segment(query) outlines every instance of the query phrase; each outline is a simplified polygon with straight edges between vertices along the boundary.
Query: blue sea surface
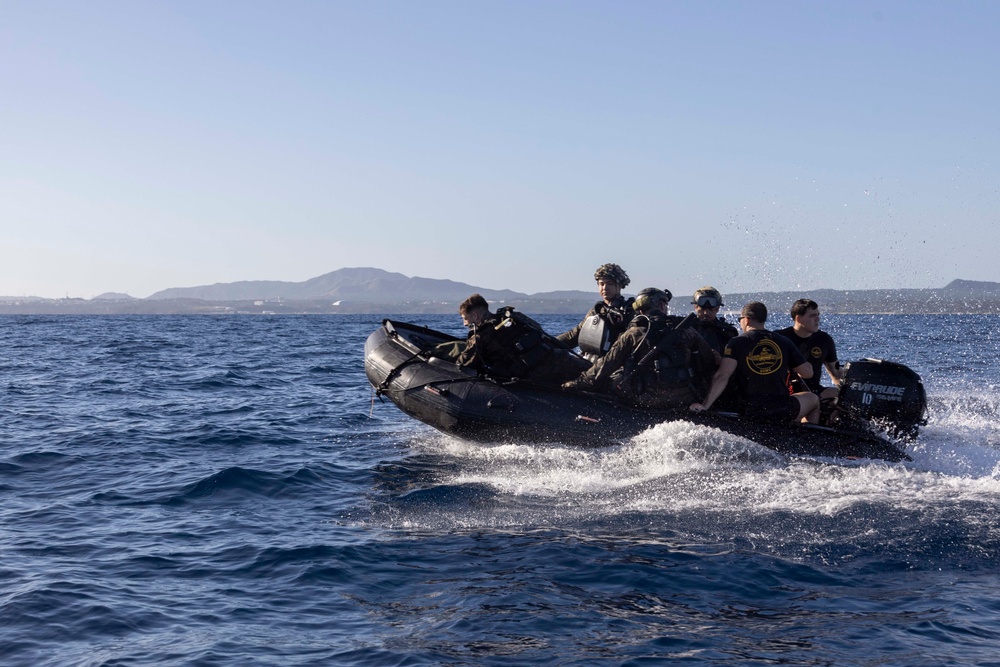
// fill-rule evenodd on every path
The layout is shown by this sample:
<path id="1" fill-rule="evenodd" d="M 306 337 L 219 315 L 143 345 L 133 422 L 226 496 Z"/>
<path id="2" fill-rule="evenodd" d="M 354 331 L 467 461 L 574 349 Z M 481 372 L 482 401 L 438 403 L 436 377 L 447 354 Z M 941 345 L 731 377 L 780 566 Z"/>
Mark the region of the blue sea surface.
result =
<path id="1" fill-rule="evenodd" d="M 784 456 L 740 438 L 683 422 L 658 425 L 625 443 L 585 449 L 518 442 L 482 446 L 444 436 L 375 398 L 363 372 L 363 341 L 381 324 L 379 316 L 6 316 L 0 320 L 0 660 L 5 665 L 776 665 L 1000 665 L 1000 328 L 991 316 L 827 316 L 822 326 L 835 336 L 842 361 L 875 356 L 905 363 L 922 374 L 930 398 L 930 422 L 909 450 L 913 462 L 837 461 Z M 416 316 L 411 321 L 461 334 L 457 316 Z M 537 317 L 554 334 L 576 323 L 577 317 Z"/>

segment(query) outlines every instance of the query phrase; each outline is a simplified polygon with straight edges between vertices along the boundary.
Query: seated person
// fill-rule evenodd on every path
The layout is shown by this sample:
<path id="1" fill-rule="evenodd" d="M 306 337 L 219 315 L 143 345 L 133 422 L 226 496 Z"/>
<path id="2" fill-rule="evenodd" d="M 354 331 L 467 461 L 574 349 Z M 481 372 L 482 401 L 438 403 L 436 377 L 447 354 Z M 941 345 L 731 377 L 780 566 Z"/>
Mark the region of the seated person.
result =
<path id="1" fill-rule="evenodd" d="M 683 318 L 667 315 L 670 292 L 656 288 L 645 288 L 635 297 L 635 308 L 640 314 L 635 317 L 629 327 L 615 342 L 609 351 L 576 379 L 563 385 L 564 388 L 609 391 L 644 407 L 670 408 L 683 407 L 704 395 L 714 363 L 711 349 L 702 337 L 689 327 L 676 328 Z"/>
<path id="2" fill-rule="evenodd" d="M 473 294 L 460 304 L 459 309 L 464 324 L 470 329 L 465 347 L 456 361 L 459 365 L 472 368 L 481 374 L 500 379 L 524 379 L 540 383 L 559 384 L 577 375 L 589 366 L 589 362 L 565 350 L 532 319 L 508 307 L 501 308 L 495 314 L 490 312 L 488 302 L 480 294 Z"/>
<path id="3" fill-rule="evenodd" d="M 708 343 L 715 353 L 716 365 L 721 363 L 723 351 L 727 342 L 739 334 L 735 326 L 729 323 L 722 317 L 718 313 L 723 304 L 720 292 L 712 286 L 705 286 L 695 291 L 692 301 L 693 309 L 698 319 L 695 324 L 695 329 Z"/>
<path id="4" fill-rule="evenodd" d="M 749 302 L 743 307 L 739 321 L 743 333 L 729 341 L 724 351 L 723 360 L 713 378 L 711 387 L 704 401 L 691 404 L 690 408 L 694 413 L 708 410 L 723 392 L 731 378 L 735 379 L 738 392 L 740 414 L 750 418 L 771 421 L 806 421 L 817 424 L 819 417 L 819 398 L 809 391 L 788 394 L 788 378 L 792 370 L 805 380 L 812 377 L 813 369 L 794 345 L 785 337 L 768 331 L 764 326 L 767 316 L 766 306 L 760 302 Z"/>
<path id="5" fill-rule="evenodd" d="M 719 315 L 720 308 L 724 305 L 719 291 L 711 286 L 704 286 L 695 291 L 692 300 L 693 309 L 697 319 L 694 328 L 706 341 L 712 349 L 715 362 L 712 370 L 713 374 L 721 364 L 723 352 L 727 343 L 739 334 L 735 326 L 731 324 Z M 714 404 L 719 409 L 730 411 L 736 410 L 737 400 L 735 383 L 730 383 Z"/>
<path id="6" fill-rule="evenodd" d="M 809 299 L 796 300 L 789 311 L 794 325 L 775 332 L 786 337 L 793 342 L 813 368 L 813 377 L 796 384 L 802 389 L 807 389 L 818 395 L 822 401 L 837 399 L 839 392 L 839 387 L 844 375 L 839 363 L 833 338 L 825 332 L 820 330 L 820 311 L 817 303 Z M 825 366 L 834 386 L 824 388 L 821 383 L 822 366 Z"/>
<path id="7" fill-rule="evenodd" d="M 633 299 L 625 299 L 620 293 L 631 281 L 626 273 L 618 264 L 608 263 L 599 267 L 594 274 L 602 300 L 589 310 L 584 319 L 574 328 L 557 336 L 557 339 L 569 349 L 579 346 L 583 356 L 592 362 L 607 353 L 619 335 L 625 331 L 634 316 Z"/>

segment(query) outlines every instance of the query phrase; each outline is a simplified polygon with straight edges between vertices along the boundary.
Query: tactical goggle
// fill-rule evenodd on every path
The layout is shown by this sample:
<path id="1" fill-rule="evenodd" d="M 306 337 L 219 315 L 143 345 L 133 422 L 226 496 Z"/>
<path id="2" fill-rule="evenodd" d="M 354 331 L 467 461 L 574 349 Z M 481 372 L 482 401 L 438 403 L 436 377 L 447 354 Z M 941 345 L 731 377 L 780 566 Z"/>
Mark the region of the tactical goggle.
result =
<path id="1" fill-rule="evenodd" d="M 713 308 L 721 306 L 721 299 L 717 297 L 711 296 L 701 296 L 694 303 L 699 306 L 703 308 Z"/>

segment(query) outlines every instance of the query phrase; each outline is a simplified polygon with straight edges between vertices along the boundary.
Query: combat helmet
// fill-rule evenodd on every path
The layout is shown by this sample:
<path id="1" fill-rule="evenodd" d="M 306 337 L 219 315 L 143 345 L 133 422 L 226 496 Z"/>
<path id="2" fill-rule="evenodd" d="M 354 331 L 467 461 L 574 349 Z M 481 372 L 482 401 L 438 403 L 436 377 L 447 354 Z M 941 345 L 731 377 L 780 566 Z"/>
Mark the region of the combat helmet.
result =
<path id="1" fill-rule="evenodd" d="M 652 308 L 658 301 L 665 300 L 668 304 L 672 297 L 670 290 L 652 287 L 648 287 L 641 290 L 635 298 L 634 305 L 635 309 L 643 312 Z"/>
<path id="2" fill-rule="evenodd" d="M 706 286 L 700 288 L 695 291 L 691 304 L 711 308 L 724 305 L 722 301 L 721 293 L 715 288 L 711 286 Z"/>
<path id="3" fill-rule="evenodd" d="M 625 270 L 617 264 L 613 263 L 605 263 L 598 268 L 594 275 L 595 281 L 606 280 L 611 280 L 615 282 L 621 290 L 623 289 L 631 282 Z"/>

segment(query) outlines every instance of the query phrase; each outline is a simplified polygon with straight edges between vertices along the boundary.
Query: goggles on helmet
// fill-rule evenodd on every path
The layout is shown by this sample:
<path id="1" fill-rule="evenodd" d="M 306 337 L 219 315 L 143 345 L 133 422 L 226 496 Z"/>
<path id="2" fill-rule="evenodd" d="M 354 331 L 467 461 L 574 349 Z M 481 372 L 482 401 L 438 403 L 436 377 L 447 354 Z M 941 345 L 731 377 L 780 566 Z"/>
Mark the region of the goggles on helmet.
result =
<path id="1" fill-rule="evenodd" d="M 703 295 L 698 297 L 695 302 L 699 307 L 706 308 L 715 308 L 722 305 L 720 298 L 708 295 Z"/>

